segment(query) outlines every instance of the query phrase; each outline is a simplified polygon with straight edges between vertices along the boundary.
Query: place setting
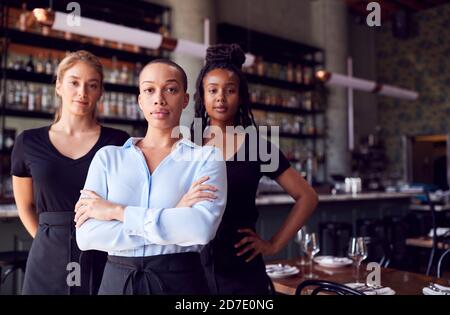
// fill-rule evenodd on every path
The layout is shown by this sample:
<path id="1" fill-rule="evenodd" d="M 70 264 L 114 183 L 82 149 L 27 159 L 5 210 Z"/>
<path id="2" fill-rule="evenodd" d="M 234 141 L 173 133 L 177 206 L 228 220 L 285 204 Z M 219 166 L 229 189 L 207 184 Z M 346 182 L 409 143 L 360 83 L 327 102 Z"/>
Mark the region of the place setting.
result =
<path id="1" fill-rule="evenodd" d="M 269 277 L 275 279 L 285 278 L 288 277 L 298 274 L 300 271 L 297 267 L 289 265 L 283 264 L 270 264 L 266 265 L 266 272 Z"/>
<path id="2" fill-rule="evenodd" d="M 450 286 L 444 286 L 436 283 L 432 283 L 432 281 L 428 286 L 423 288 L 421 292 L 425 295 L 450 295 Z"/>

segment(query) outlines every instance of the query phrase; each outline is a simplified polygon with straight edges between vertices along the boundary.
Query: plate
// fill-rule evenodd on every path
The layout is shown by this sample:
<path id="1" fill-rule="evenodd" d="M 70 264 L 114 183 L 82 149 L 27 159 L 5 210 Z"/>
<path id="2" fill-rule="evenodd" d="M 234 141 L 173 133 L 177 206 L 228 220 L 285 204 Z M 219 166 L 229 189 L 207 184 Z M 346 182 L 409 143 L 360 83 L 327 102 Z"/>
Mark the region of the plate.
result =
<path id="1" fill-rule="evenodd" d="M 266 270 L 267 274 L 270 278 L 275 279 L 283 278 L 298 274 L 299 273 L 299 269 L 297 267 L 288 265 L 280 265 L 282 264 L 274 265 L 276 264 L 272 264 L 270 265 L 266 265 Z"/>
<path id="2" fill-rule="evenodd" d="M 354 262 L 352 260 L 346 257 L 323 256 L 322 256 L 318 256 L 314 258 L 314 262 L 324 267 L 334 268 L 338 268 L 350 265 Z"/>

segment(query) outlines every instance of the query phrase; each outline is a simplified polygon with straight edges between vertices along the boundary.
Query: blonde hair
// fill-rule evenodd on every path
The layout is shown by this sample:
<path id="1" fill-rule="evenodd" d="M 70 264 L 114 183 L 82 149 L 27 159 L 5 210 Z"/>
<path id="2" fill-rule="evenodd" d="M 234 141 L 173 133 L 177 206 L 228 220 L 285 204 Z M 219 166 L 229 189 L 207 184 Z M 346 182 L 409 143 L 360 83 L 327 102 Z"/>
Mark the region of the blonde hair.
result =
<path id="1" fill-rule="evenodd" d="M 78 51 L 72 52 L 66 55 L 64 59 L 60 62 L 57 68 L 56 75 L 56 80 L 61 83 L 64 75 L 68 69 L 69 69 L 79 62 L 84 62 L 96 70 L 96 71 L 100 76 L 100 85 L 103 86 L 103 78 L 104 80 L 103 71 L 103 67 L 100 61 L 96 56 L 89 52 L 84 50 L 80 50 Z M 54 118 L 54 124 L 60 120 L 62 111 L 62 101 L 57 103 Z M 96 116 L 96 110 L 93 111 L 93 118 L 97 117 Z M 55 91 L 56 96 L 58 96 Z"/>

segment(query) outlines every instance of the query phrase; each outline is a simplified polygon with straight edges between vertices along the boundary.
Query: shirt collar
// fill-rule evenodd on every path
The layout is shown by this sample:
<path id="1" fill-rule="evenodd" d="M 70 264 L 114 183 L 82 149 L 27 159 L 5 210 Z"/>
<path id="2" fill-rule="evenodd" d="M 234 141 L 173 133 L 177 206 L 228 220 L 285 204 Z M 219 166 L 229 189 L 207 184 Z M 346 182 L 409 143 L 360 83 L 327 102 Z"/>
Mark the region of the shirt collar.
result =
<path id="1" fill-rule="evenodd" d="M 141 137 L 131 137 L 124 143 L 125 144 L 121 147 L 125 149 L 130 148 L 136 144 L 139 140 L 144 139 Z M 178 147 L 184 145 L 192 148 L 196 148 L 198 146 L 187 138 L 183 138 L 176 144 L 177 146 Z"/>

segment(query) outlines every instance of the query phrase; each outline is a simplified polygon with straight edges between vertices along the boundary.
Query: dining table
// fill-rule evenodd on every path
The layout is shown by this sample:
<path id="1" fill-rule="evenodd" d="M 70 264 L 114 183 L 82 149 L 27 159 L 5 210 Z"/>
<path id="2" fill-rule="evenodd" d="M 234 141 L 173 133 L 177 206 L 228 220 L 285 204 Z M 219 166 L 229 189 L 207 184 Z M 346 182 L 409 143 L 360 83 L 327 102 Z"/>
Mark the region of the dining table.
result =
<path id="1" fill-rule="evenodd" d="M 450 286 L 450 282 L 448 279 L 438 278 L 417 273 L 389 268 L 385 268 L 379 267 L 380 272 L 379 277 L 381 287 L 390 287 L 395 293 L 395 295 L 423 295 L 422 289 L 429 286 L 433 282 L 445 286 Z M 299 272 L 285 277 L 271 278 L 275 291 L 280 294 L 289 295 L 294 295 L 299 284 L 308 279 L 306 276 L 310 275 L 310 264 L 301 264 L 301 259 L 283 259 L 267 262 L 267 264 L 282 266 L 294 266 L 298 268 Z M 332 267 L 319 265 L 314 263 L 312 269 L 313 278 L 322 280 L 335 282 L 340 284 L 357 283 L 356 269 L 356 265 L 348 265 L 340 267 Z M 362 263 L 360 267 L 360 273 L 359 280 L 364 283 L 367 277 L 372 277 L 374 269 L 367 270 L 367 264 Z"/>

